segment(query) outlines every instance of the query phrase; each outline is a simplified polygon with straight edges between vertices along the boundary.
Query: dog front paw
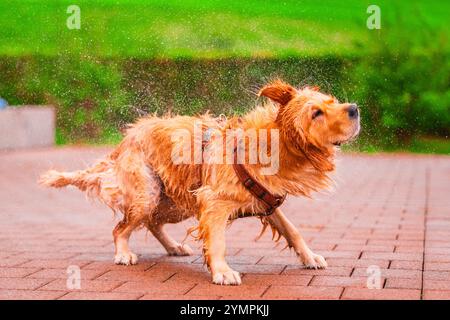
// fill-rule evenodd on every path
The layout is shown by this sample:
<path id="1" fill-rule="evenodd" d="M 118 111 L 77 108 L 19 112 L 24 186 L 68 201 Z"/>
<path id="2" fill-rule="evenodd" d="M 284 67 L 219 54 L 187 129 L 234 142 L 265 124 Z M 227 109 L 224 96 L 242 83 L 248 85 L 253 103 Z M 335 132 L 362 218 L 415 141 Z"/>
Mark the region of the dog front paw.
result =
<path id="1" fill-rule="evenodd" d="M 301 261 L 305 268 L 310 269 L 324 269 L 328 266 L 326 261 L 323 256 L 311 252 L 310 252 L 302 257 L 301 255 Z"/>
<path id="2" fill-rule="evenodd" d="M 137 255 L 130 251 L 128 252 L 118 252 L 114 257 L 114 262 L 115 264 L 124 265 L 133 265 L 137 264 L 138 259 Z"/>
<path id="3" fill-rule="evenodd" d="M 213 273 L 212 280 L 214 284 L 225 285 L 240 285 L 241 283 L 241 278 L 239 272 L 237 272 L 231 269 L 227 271 L 223 272 L 219 272 Z"/>
<path id="4" fill-rule="evenodd" d="M 179 244 L 178 246 L 167 249 L 168 254 L 172 256 L 188 256 L 193 254 L 193 250 L 186 244 Z"/>

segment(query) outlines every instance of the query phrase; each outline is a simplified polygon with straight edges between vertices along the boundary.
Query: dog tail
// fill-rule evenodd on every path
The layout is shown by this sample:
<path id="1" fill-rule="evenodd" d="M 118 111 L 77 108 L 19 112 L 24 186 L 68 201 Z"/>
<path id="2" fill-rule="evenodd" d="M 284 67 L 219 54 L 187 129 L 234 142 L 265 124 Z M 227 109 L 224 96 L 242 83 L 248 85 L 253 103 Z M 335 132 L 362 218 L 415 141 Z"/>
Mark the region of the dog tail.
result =
<path id="1" fill-rule="evenodd" d="M 61 172 L 54 170 L 50 170 L 41 175 L 38 181 L 38 183 L 44 186 L 49 187 L 60 188 L 72 185 L 83 191 L 87 192 L 88 196 L 93 196 L 98 195 L 101 187 L 101 182 L 100 175 L 96 172 L 89 172 L 92 170 L 88 169 L 89 170 L 82 170 L 71 172 Z"/>

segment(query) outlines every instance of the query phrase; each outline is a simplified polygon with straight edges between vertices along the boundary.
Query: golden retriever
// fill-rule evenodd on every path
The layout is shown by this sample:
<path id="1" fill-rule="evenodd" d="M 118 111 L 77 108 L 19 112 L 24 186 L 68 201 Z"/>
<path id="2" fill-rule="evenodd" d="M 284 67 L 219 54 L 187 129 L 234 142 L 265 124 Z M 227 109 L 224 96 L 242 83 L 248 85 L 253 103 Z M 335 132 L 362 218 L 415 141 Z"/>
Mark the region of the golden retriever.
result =
<path id="1" fill-rule="evenodd" d="M 336 146 L 348 141 L 358 134 L 360 127 L 359 111 L 356 105 L 348 103 L 339 103 L 336 98 L 309 87 L 297 89 L 279 80 L 275 80 L 262 88 L 258 94 L 271 100 L 242 117 L 226 119 L 214 118 L 208 115 L 196 117 L 184 116 L 163 117 L 149 116 L 139 120 L 127 130 L 122 142 L 103 160 L 88 169 L 72 172 L 49 171 L 40 178 L 41 184 L 58 188 L 69 185 L 74 185 L 91 196 L 99 199 L 115 211 L 123 213 L 123 220 L 118 223 L 113 232 L 115 247 L 115 264 L 137 264 L 137 256 L 128 249 L 128 240 L 133 230 L 140 226 L 146 226 L 171 255 L 188 255 L 193 252 L 187 245 L 178 243 L 167 234 L 163 228 L 165 223 L 176 223 L 194 215 L 198 220 L 197 237 L 202 240 L 205 261 L 212 275 L 212 281 L 217 284 L 236 285 L 242 283 L 239 273 L 230 268 L 225 259 L 225 232 L 227 223 L 241 213 L 258 214 L 266 209 L 262 202 L 250 193 L 239 179 L 231 164 L 237 158 L 227 153 L 224 147 L 232 145 L 231 151 L 236 155 L 238 143 L 245 155 L 240 159 L 248 172 L 256 181 L 272 193 L 278 195 L 310 196 L 312 192 L 327 188 L 331 181 L 329 174 L 335 169 L 334 160 Z M 286 239 L 289 247 L 293 248 L 304 266 L 311 268 L 325 268 L 327 264 L 324 258 L 310 250 L 300 234 L 278 207 L 272 214 L 261 218 L 264 227 L 269 226 Z M 236 135 L 231 139 L 233 128 L 245 134 L 237 141 Z M 276 158 L 274 162 L 256 161 L 268 157 Z M 270 136 L 264 140 L 264 134 Z"/>

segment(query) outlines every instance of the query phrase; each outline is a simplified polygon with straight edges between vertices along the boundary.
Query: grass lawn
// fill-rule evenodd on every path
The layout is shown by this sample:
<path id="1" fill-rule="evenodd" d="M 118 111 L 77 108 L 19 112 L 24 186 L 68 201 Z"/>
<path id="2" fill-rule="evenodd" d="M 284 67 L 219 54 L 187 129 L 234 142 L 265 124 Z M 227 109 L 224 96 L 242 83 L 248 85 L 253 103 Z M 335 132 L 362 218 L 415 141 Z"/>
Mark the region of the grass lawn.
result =
<path id="1" fill-rule="evenodd" d="M 9 0 L 0 2 L 0 55 L 13 56 L 33 55 L 37 54 L 51 56 L 71 54 L 105 57 L 136 57 L 145 58 L 162 57 L 166 58 L 181 57 L 209 58 L 238 57 L 278 57 L 297 55 L 326 55 L 331 54 L 362 55 L 370 51 L 376 41 L 396 43 L 400 34 L 413 38 L 417 51 L 428 46 L 422 38 L 424 29 L 431 31 L 436 42 L 444 42 L 449 49 L 448 40 L 450 2 L 433 0 L 408 1 L 376 0 L 381 9 L 381 31 L 368 30 L 366 26 L 367 7 L 375 1 L 357 0 L 331 0 L 327 1 L 305 0 L 266 1 L 258 0 L 178 0 L 138 0 L 104 1 Z M 67 6 L 75 3 L 81 8 L 81 30 L 69 30 L 66 26 Z"/>

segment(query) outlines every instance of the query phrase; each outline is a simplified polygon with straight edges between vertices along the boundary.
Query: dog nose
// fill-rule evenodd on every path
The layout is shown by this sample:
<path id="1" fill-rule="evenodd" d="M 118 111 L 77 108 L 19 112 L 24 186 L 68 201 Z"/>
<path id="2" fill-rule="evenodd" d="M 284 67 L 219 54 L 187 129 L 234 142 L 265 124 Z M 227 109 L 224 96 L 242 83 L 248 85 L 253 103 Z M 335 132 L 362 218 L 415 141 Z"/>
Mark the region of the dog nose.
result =
<path id="1" fill-rule="evenodd" d="M 351 104 L 348 108 L 347 110 L 349 118 L 352 119 L 353 119 L 357 118 L 359 114 L 358 107 L 356 104 Z"/>

